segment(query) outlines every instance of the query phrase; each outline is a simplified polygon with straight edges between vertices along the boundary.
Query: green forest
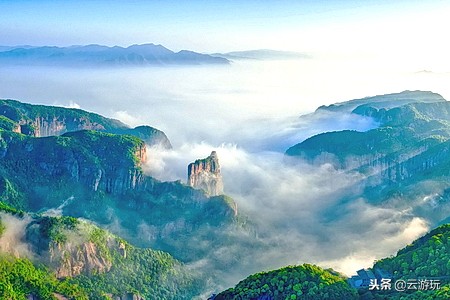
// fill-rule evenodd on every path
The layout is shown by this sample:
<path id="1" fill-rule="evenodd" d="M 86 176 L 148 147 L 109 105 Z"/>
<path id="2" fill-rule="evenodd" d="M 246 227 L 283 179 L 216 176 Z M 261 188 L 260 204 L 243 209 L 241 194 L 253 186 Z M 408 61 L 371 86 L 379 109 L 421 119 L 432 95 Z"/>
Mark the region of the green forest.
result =
<path id="1" fill-rule="evenodd" d="M 216 296 L 215 300 L 250 299 L 256 299 L 264 296 L 268 299 L 298 300 L 303 299 L 358 299 L 356 290 L 352 289 L 346 281 L 345 277 L 330 270 L 324 270 L 316 265 L 304 264 L 299 266 L 289 266 L 273 271 L 258 273 L 250 276 L 236 285 L 237 286 L 225 291 Z"/>

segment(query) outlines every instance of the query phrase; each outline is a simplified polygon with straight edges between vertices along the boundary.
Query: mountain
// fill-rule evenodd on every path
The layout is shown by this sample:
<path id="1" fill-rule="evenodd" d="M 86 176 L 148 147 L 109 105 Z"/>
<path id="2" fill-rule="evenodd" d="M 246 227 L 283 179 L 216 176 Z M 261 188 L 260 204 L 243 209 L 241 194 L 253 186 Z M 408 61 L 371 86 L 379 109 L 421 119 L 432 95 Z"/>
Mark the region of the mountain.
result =
<path id="1" fill-rule="evenodd" d="M 0 240 L 1 244 L 0 265 L 0 298 L 5 299 L 20 299 L 27 295 L 40 299 L 60 299 L 64 296 L 73 299 L 143 299 L 190 299 L 200 291 L 200 282 L 185 266 L 166 253 L 149 249 L 138 248 L 87 221 L 69 217 L 51 216 L 44 214 L 30 214 L 15 210 L 0 202 Z M 43 263 L 46 267 L 35 267 Z"/>
<path id="2" fill-rule="evenodd" d="M 279 244 L 293 237 L 291 227 L 281 227 L 280 238 L 266 242 L 273 224 L 265 219 L 251 220 L 240 212 L 232 198 L 225 195 L 210 196 L 206 191 L 179 182 L 162 182 L 145 173 L 146 158 L 153 150 L 145 146 L 155 140 L 164 144 L 162 133 L 150 127 L 143 133 L 114 120 L 79 110 L 26 104 L 17 101 L 1 100 L 0 113 L 0 251 L 0 297 L 9 298 L 30 296 L 36 298 L 113 299 L 190 299 L 201 291 L 220 290 L 216 284 L 234 284 L 237 273 L 241 278 L 264 268 L 265 261 L 254 254 L 282 250 Z M 373 119 L 378 127 L 362 132 L 344 130 L 316 135 L 293 147 L 293 152 L 286 155 L 286 163 L 294 163 L 300 159 L 313 164 L 324 164 L 357 175 L 354 184 L 341 200 L 324 207 L 318 221 L 321 225 L 336 224 L 332 218 L 337 214 L 347 213 L 341 203 L 364 199 L 376 208 L 385 207 L 419 217 L 430 224 L 441 223 L 450 216 L 449 127 L 450 105 L 437 94 L 417 91 L 384 96 L 367 101 L 346 104 L 348 113 Z M 303 265 L 257 274 L 216 297 L 227 299 L 304 299 L 369 299 L 394 296 L 353 289 L 342 275 L 310 265 Z M 448 227 L 443 226 L 397 253 L 397 261 L 381 260 L 372 269 L 381 269 L 396 279 L 412 276 L 447 276 Z M 208 176 L 220 176 L 219 157 L 213 151 L 210 156 L 192 163 L 188 174 L 193 183 L 201 183 L 203 171 Z M 429 298 L 444 295 L 448 290 L 446 282 L 441 291 L 425 294 Z M 416 300 L 421 293 L 406 296 Z"/>
<path id="3" fill-rule="evenodd" d="M 138 137 L 129 135 L 141 131 L 122 127 L 121 123 L 79 110 L 24 104 L 6 101 L 7 105 L 3 110 L 0 134 L 0 195 L 3 201 L 16 208 L 32 212 L 40 212 L 58 208 L 65 215 L 88 219 L 110 229 L 113 233 L 122 235 L 138 246 L 149 247 L 167 251 L 183 261 L 188 261 L 200 258 L 205 248 L 191 238 L 200 234 L 211 240 L 226 240 L 227 231 L 221 227 L 233 226 L 237 220 L 236 205 L 232 199 L 224 195 L 209 197 L 203 191 L 194 189 L 180 182 L 161 182 L 145 174 L 143 167 L 146 163 L 147 151 L 146 143 Z M 65 132 L 61 135 L 41 136 L 43 132 L 47 135 Z M 87 130 L 69 131 L 87 127 L 91 129 Z M 110 133 L 105 131 L 129 133 L 125 134 Z"/>
<path id="4" fill-rule="evenodd" d="M 314 265 L 304 264 L 299 266 L 290 266 L 267 272 L 258 273 L 250 276 L 238 283 L 235 287 L 222 292 L 211 298 L 215 300 L 250 299 L 261 300 L 290 299 L 294 300 L 309 299 L 327 299 L 331 300 L 346 299 L 358 299 L 356 290 L 352 289 L 343 276 L 331 270 L 325 270 Z"/>
<path id="5" fill-rule="evenodd" d="M 190 65 L 213 64 L 227 64 L 230 62 L 225 58 L 217 57 L 184 50 L 178 52 L 174 52 L 160 45 L 150 44 L 144 44 L 140 45 L 133 45 L 125 48 L 117 46 L 110 47 L 99 45 L 74 46 L 66 47 L 45 46 L 41 47 L 4 47 L 0 48 L 0 65 L 18 65 L 69 66 L 75 67 L 86 66 L 139 66 L 162 65 Z"/>
<path id="6" fill-rule="evenodd" d="M 445 224 L 434 229 L 397 252 L 395 256 L 376 261 L 372 269 L 376 271 L 382 270 L 383 274 L 392 274 L 391 278 L 393 283 L 398 280 L 402 280 L 408 282 L 413 287 L 417 287 L 417 289 L 411 288 L 403 292 L 399 292 L 394 290 L 388 291 L 381 291 L 377 290 L 369 291 L 366 289 L 360 290 L 361 299 L 373 299 L 370 295 L 377 295 L 377 299 L 450 299 L 450 224 Z M 433 291 L 431 288 L 430 284 L 431 280 L 440 285 L 438 290 L 436 285 Z M 425 285 L 419 289 L 419 279 L 425 279 Z"/>
<path id="7" fill-rule="evenodd" d="M 16 249 L 22 249 L 2 241 L 0 245 L 0 251 L 14 257 L 6 257 L 5 268 L 13 268 L 27 263 L 30 273 L 40 269 L 29 262 L 45 264 L 51 274 L 47 279 L 53 282 L 56 277 L 76 278 L 70 281 L 70 289 L 83 288 L 90 299 L 105 299 L 99 296 L 91 297 L 93 291 L 98 294 L 104 290 L 128 300 L 126 294 L 136 292 L 135 286 L 140 286 L 134 296 L 151 295 L 165 295 L 160 299 L 182 299 L 200 292 L 194 286 L 184 289 L 183 285 L 171 280 L 166 287 L 157 288 L 155 278 L 163 280 L 176 279 L 179 274 L 164 273 L 168 266 L 178 270 L 179 263 L 195 263 L 210 255 L 219 255 L 226 245 L 238 243 L 242 238 L 237 232 L 247 232 L 245 218 L 238 214 L 236 203 L 226 195 L 208 196 L 205 191 L 193 188 L 180 182 L 162 182 L 146 174 L 144 169 L 148 152 L 147 144 L 162 143 L 170 146 L 163 133 L 150 127 L 129 128 L 120 122 L 80 110 L 38 105 L 32 105 L 10 100 L 2 100 L 0 104 L 0 193 L 1 205 L 9 214 L 21 209 L 20 218 L 26 219 L 21 227 L 11 225 L 11 218 L 1 216 L 0 232 L 12 228 L 24 228 L 27 253 L 17 256 Z M 217 262 L 222 268 L 238 263 L 234 256 Z M 25 290 L 13 289 L 10 293 L 40 293 L 27 283 Z M 195 279 L 208 280 L 218 281 L 217 274 L 201 274 Z M 132 261 L 125 264 L 122 259 L 113 260 L 125 250 Z M 90 231 L 100 235 L 100 243 L 92 244 Z M 61 290 L 55 282 L 52 292 L 65 295 Z M 169 252 L 171 257 L 160 256 L 156 250 Z M 155 249 L 133 251 L 138 247 Z M 127 274 L 131 281 L 124 280 L 122 273 Z M 43 261 L 33 261 L 34 256 L 41 257 Z M 69 242 L 73 240 L 84 242 L 74 245 Z M 149 261 L 151 269 L 143 268 Z M 91 221 L 102 228 L 92 227 Z M 146 142 L 138 136 L 146 137 Z M 53 225 L 60 229 L 53 230 Z"/>
<path id="8" fill-rule="evenodd" d="M 439 95 L 429 92 L 406 92 L 395 94 L 352 101 L 330 107 L 340 113 L 344 110 L 351 110 L 351 114 L 369 117 L 379 124 L 377 128 L 362 132 L 347 130 L 321 133 L 289 148 L 286 152 L 287 158 L 301 159 L 318 164 L 328 163 L 339 169 L 349 172 L 358 172 L 365 177 L 357 184 L 364 187 L 363 192 L 354 196 L 366 198 L 373 203 L 388 203 L 411 209 L 413 213 L 426 219 L 436 225 L 450 215 L 450 189 L 449 178 L 450 160 L 448 154 L 450 143 L 450 104 Z"/>
<path id="9" fill-rule="evenodd" d="M 306 59 L 310 59 L 311 57 L 310 55 L 302 53 L 289 51 L 281 51 L 266 49 L 261 49 L 257 50 L 237 51 L 225 53 L 215 53 L 210 55 L 217 57 L 222 57 L 227 59 L 236 60 L 242 59 L 265 60 L 283 60 Z"/>
<path id="10" fill-rule="evenodd" d="M 83 130 L 93 130 L 110 133 L 133 135 L 145 141 L 147 145 L 159 145 L 165 148 L 171 148 L 170 141 L 163 132 L 149 126 L 140 126 L 132 128 L 117 120 L 106 118 L 97 114 L 78 109 L 38 105 L 33 105 L 13 100 L 0 100 L 0 128 L 2 129 L 36 137 L 43 137 L 61 135 L 67 132 Z"/>
<path id="11" fill-rule="evenodd" d="M 365 280 L 361 276 L 355 276 L 347 281 L 345 277 L 332 270 L 325 270 L 317 266 L 306 264 L 298 266 L 290 266 L 271 271 L 258 273 L 250 276 L 240 282 L 234 287 L 212 296 L 210 300 L 243 299 L 270 300 L 283 299 L 334 299 L 338 300 L 357 299 L 437 299 L 450 299 L 450 224 L 445 224 L 433 230 L 404 248 L 398 251 L 397 255 L 376 261 L 372 269 L 357 271 L 362 276 L 367 272 L 373 279 L 380 283 L 382 278 L 391 280 L 391 289 L 385 290 L 376 289 L 369 290 L 369 282 L 358 289 L 352 288 L 349 283 L 355 280 Z M 395 290 L 394 285 L 397 280 L 409 282 L 409 286 L 416 286 L 416 289 L 406 289 L 402 291 Z M 428 280 L 428 284 L 420 289 L 418 285 L 420 279 Z M 439 288 L 431 289 L 430 281 L 439 282 Z"/>
<path id="12" fill-rule="evenodd" d="M 218 157 L 216 151 L 212 151 L 210 156 L 204 159 L 200 159 L 188 165 L 188 185 L 195 188 L 199 189 L 203 189 L 208 195 L 214 196 L 223 195 L 223 187 L 222 176 L 220 170 L 220 166 Z"/>
<path id="13" fill-rule="evenodd" d="M 353 111 L 356 107 L 363 105 L 369 105 L 376 108 L 381 108 L 388 109 L 412 103 L 424 102 L 426 103 L 443 102 L 447 101 L 440 95 L 429 91 L 419 91 L 421 90 L 411 91 L 407 90 L 402 92 L 375 96 L 335 103 L 327 106 L 320 106 L 317 111 L 323 110 L 327 111 L 340 112 L 345 112 L 349 113 Z"/>

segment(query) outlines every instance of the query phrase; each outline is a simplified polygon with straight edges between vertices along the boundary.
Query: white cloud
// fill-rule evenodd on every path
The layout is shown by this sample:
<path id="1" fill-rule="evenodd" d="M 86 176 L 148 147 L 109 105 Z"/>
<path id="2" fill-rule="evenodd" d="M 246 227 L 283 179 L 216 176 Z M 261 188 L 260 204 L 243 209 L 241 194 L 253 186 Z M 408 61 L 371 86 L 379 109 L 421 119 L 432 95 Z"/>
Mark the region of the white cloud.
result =
<path id="1" fill-rule="evenodd" d="M 358 197 L 364 187 L 363 182 L 364 176 L 356 172 L 337 170 L 328 164 L 314 165 L 299 161 L 295 164 L 285 161 L 282 154 L 274 152 L 249 152 L 235 145 L 225 144 L 214 146 L 203 143 L 199 144 L 185 144 L 170 152 L 150 150 L 149 171 L 158 178 L 174 180 L 179 179 L 185 181 L 188 163 L 198 158 L 206 157 L 213 150 L 217 151 L 223 174 L 225 193 L 232 196 L 238 204 L 240 213 L 249 217 L 250 222 L 256 226 L 257 236 L 237 230 L 227 229 L 231 238 L 241 242 L 235 242 L 219 248 L 208 246 L 209 255 L 193 265 L 201 272 L 216 276 L 212 290 L 220 290 L 236 283 L 253 272 L 278 268 L 288 264 L 315 263 L 326 268 L 330 267 L 349 275 L 361 268 L 371 266 L 373 261 L 393 254 L 428 230 L 428 226 L 424 220 L 413 215 L 407 210 L 377 207 Z M 231 265 L 231 269 L 223 270 L 223 265 Z"/>

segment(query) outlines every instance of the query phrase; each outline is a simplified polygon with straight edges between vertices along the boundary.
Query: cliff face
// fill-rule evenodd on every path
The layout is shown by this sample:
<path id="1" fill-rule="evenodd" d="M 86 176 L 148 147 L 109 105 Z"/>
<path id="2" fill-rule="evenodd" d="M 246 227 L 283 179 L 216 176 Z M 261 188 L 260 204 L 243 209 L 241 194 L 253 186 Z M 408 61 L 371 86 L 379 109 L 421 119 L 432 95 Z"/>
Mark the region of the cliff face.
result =
<path id="1" fill-rule="evenodd" d="M 380 102 L 373 104 L 369 101 L 353 109 L 352 113 L 371 117 L 380 124 L 378 128 L 362 132 L 348 130 L 324 133 L 311 137 L 287 150 L 286 154 L 291 157 L 299 157 L 309 162 L 318 164 L 329 163 L 338 169 L 356 171 L 365 175 L 362 184 L 366 186 L 362 195 L 371 201 L 378 202 L 391 198 L 395 195 L 409 195 L 403 197 L 413 199 L 423 197 L 428 194 L 446 194 L 441 191 L 449 188 L 448 184 L 450 160 L 450 102 L 444 101 L 422 101 L 396 106 L 394 102 L 390 103 L 391 107 L 382 107 L 386 103 Z M 425 206 L 422 211 L 427 210 L 427 216 L 435 215 L 441 217 L 441 213 L 437 211 L 429 212 Z M 433 184 L 438 184 L 441 188 L 433 188 Z M 440 210 L 445 211 L 442 204 Z"/>
<path id="2" fill-rule="evenodd" d="M 3 233 L 0 237 L 0 266 L 4 272 L 0 272 L 0 281 L 15 290 L 19 290 L 33 299 L 49 299 L 49 292 L 59 299 L 95 299 L 112 299 L 116 300 L 135 299 L 191 299 L 200 292 L 200 283 L 192 272 L 169 254 L 161 251 L 156 251 L 149 248 L 138 248 L 90 222 L 72 217 L 55 216 L 55 211 L 48 211 L 38 214 L 30 214 L 18 211 L 0 203 L 0 219 Z M 12 293 L 6 294 L 0 292 L 0 299 L 11 299 L 10 295 L 17 295 Z M 37 265 L 46 265 L 36 272 L 30 259 Z M 79 290 L 66 288 L 72 285 L 79 286 Z M 15 277 L 8 276 L 9 270 L 14 270 Z M 62 281 L 66 282 L 62 289 L 57 288 Z M 19 267 L 10 268 L 17 262 Z M 61 297 L 53 293 L 61 293 Z"/>
<path id="3" fill-rule="evenodd" d="M 87 118 L 79 117 L 81 118 L 74 118 L 69 120 L 63 117 L 65 116 L 60 117 L 52 116 L 48 116 L 44 117 L 36 117 L 32 122 L 32 128 L 34 128 L 34 137 L 45 137 L 50 136 L 61 135 L 67 132 L 82 130 L 93 130 L 104 131 L 105 127 L 100 124 L 91 121 Z M 21 120 L 21 126 L 26 126 L 26 120 Z"/>
<path id="4" fill-rule="evenodd" d="M 170 142 L 163 132 L 149 126 L 139 126 L 135 128 L 131 128 L 118 120 L 106 118 L 97 114 L 91 113 L 78 109 L 27 104 L 12 100 L 0 100 L 0 116 L 13 122 L 13 131 L 27 135 L 37 137 L 43 137 L 63 135 L 68 132 L 72 132 L 82 130 L 92 130 L 118 134 L 126 134 L 135 136 L 143 140 L 149 145 L 159 145 L 165 148 L 171 148 Z"/>
<path id="5" fill-rule="evenodd" d="M 69 242 L 65 244 L 54 245 L 49 249 L 50 263 L 55 265 L 55 273 L 58 278 L 74 277 L 82 274 L 93 275 L 107 272 L 111 269 L 112 265 L 111 261 L 101 254 L 97 246 L 92 242 L 84 242 L 78 245 Z"/>
<path id="6" fill-rule="evenodd" d="M 210 156 L 204 159 L 197 160 L 193 163 L 189 164 L 188 169 L 188 185 L 195 188 L 204 190 L 208 196 L 215 196 L 223 194 L 223 186 L 222 179 L 218 157 L 216 151 L 212 151 Z"/>
<path id="7" fill-rule="evenodd" d="M 47 186 L 65 181 L 69 184 L 81 184 L 84 188 L 96 192 L 104 192 L 110 194 L 122 194 L 129 190 L 135 190 L 142 186 L 144 180 L 144 176 L 141 166 L 146 161 L 146 146 L 144 142 L 135 137 L 109 134 L 93 131 L 80 131 L 65 134 L 59 137 L 35 138 L 21 136 L 11 132 L 0 133 L 0 141 L 2 141 L 0 160 L 7 173 L 16 174 L 23 174 L 22 178 L 33 178 L 33 186 L 28 186 L 24 188 L 39 188 L 40 184 Z"/>

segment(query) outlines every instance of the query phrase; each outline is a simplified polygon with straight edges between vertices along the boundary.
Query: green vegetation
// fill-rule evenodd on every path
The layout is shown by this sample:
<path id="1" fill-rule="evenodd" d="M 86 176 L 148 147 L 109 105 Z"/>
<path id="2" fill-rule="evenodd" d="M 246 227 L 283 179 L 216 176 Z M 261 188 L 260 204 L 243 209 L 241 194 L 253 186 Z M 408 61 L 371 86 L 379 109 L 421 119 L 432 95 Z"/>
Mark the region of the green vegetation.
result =
<path id="1" fill-rule="evenodd" d="M 13 121 L 7 117 L 0 115 L 0 129 L 11 131 L 13 131 L 17 124 Z"/>
<path id="2" fill-rule="evenodd" d="M 88 299 L 87 294 L 77 285 L 66 280 L 61 282 L 44 267 L 37 267 L 32 264 L 31 261 L 25 258 L 14 258 L 8 255 L 0 254 L 0 299 L 26 300 L 28 295 L 34 295 L 42 299 L 56 300 L 55 293 L 63 295 L 71 299 L 80 300 Z"/>
<path id="3" fill-rule="evenodd" d="M 118 120 L 106 118 L 100 115 L 77 109 L 72 109 L 61 107 L 38 105 L 33 105 L 13 100 L 0 100 L 0 110 L 2 115 L 0 117 L 0 128 L 7 130 L 12 131 L 15 126 L 20 123 L 21 133 L 32 136 L 39 134 L 39 136 L 45 136 L 50 134 L 55 135 L 82 130 L 94 130 L 111 133 L 132 135 L 142 139 L 151 145 L 160 143 L 167 148 L 171 147 L 170 142 L 163 132 L 149 126 L 141 126 L 134 128 L 130 128 Z M 39 124 L 45 123 L 50 126 L 51 122 L 59 125 L 53 127 L 54 132 L 50 132 L 46 129 L 39 128 Z"/>
<path id="4" fill-rule="evenodd" d="M 58 293 L 69 296 L 73 299 L 105 299 L 106 295 L 122 296 L 128 294 L 142 295 L 145 299 L 191 299 L 201 291 L 201 284 L 182 264 L 167 253 L 150 249 L 137 248 L 123 240 L 92 224 L 72 217 L 51 217 L 34 214 L 29 216 L 32 220 L 26 228 L 25 236 L 28 244 L 35 254 L 39 261 L 44 262 L 49 269 L 42 267 L 36 267 L 26 259 L 18 259 L 7 256 L 0 257 L 0 299 L 23 299 L 24 295 L 33 294 L 43 299 L 55 299 L 52 293 Z M 66 270 L 70 272 L 75 265 L 82 267 L 80 275 L 57 280 L 52 273 L 57 270 Z M 17 213 L 17 211 L 0 202 L 2 210 L 6 213 Z M 0 236 L 6 225 L 0 218 Z"/>
<path id="5" fill-rule="evenodd" d="M 26 202 L 24 193 L 20 190 L 19 186 L 7 178 L 0 175 L 0 197 L 1 201 L 9 203 L 12 206 L 19 209 L 23 209 L 26 208 Z M 0 164 L 0 174 L 2 173 L 2 168 Z"/>
<path id="6" fill-rule="evenodd" d="M 24 213 L 24 211 L 19 210 L 10 206 L 2 201 L 0 201 L 0 212 L 4 212 L 21 217 L 23 217 Z"/>
<path id="7" fill-rule="evenodd" d="M 81 131 L 53 137 L 36 138 L 8 131 L 0 131 L 0 135 L 5 144 L 6 152 L 2 158 L 0 155 L 0 193 L 2 200 L 17 208 L 28 210 L 37 210 L 46 206 L 58 206 L 61 200 L 74 195 L 84 195 L 84 189 L 95 191 L 100 183 L 98 177 L 103 175 L 101 190 L 111 193 L 114 186 L 106 184 L 106 176 L 111 181 L 128 173 L 142 174 L 140 166 L 145 145 L 143 141 L 133 136 L 118 135 L 94 131 Z M 99 184 L 93 184 L 96 180 Z"/>
<path id="8" fill-rule="evenodd" d="M 200 292 L 200 284 L 193 279 L 180 264 L 168 254 L 160 251 L 156 251 L 149 249 L 138 249 L 124 242 L 126 254 L 125 258 L 123 254 L 115 251 L 110 253 L 112 257 L 113 266 L 109 272 L 87 276 L 88 275 L 81 275 L 71 279 L 70 282 L 75 283 L 82 287 L 89 292 L 89 299 L 101 299 L 105 294 L 122 295 L 128 293 L 132 293 L 140 295 L 147 299 L 192 299 L 195 294 Z"/>
<path id="9" fill-rule="evenodd" d="M 147 299 L 190 299 L 200 292 L 200 282 L 187 272 L 183 265 L 166 252 L 138 248 L 100 228 L 88 223 L 83 223 L 77 231 L 83 236 L 83 232 L 87 231 L 87 241 L 94 243 L 98 252 L 97 257 L 102 261 L 111 263 L 111 269 L 105 272 L 82 273 L 81 275 L 68 279 L 68 281 L 77 285 L 88 291 L 89 299 L 104 299 L 105 295 L 110 294 L 120 296 L 128 293 L 140 295 Z M 70 221 L 63 224 L 75 224 Z"/>
<path id="10" fill-rule="evenodd" d="M 106 130 L 123 129 L 129 128 L 124 124 L 117 120 L 106 118 L 97 114 L 84 111 L 80 109 L 72 109 L 61 107 L 28 104 L 13 100 L 0 100 L 0 107 L 4 116 L 16 122 L 21 121 L 26 123 L 34 121 L 37 118 L 45 118 L 61 120 L 64 119 L 77 121 L 81 124 L 98 124 Z"/>
<path id="11" fill-rule="evenodd" d="M 139 138 L 129 135 L 124 135 L 107 133 L 90 130 L 84 130 L 80 131 L 67 133 L 60 137 L 57 143 L 68 146 L 72 143 L 72 147 L 85 147 L 84 153 L 89 153 L 93 156 L 103 159 L 103 162 L 112 162 L 110 161 L 127 163 L 132 162 L 137 166 L 141 163 L 140 158 L 136 156 L 137 151 L 145 147 L 145 143 Z M 114 151 L 109 150 L 114 146 Z"/>
<path id="12" fill-rule="evenodd" d="M 400 292 L 392 291 L 388 292 L 372 291 L 361 291 L 361 297 L 364 299 L 396 299 L 400 300 L 415 299 L 422 299 L 426 300 L 437 299 L 450 299 L 450 224 L 445 224 L 433 230 L 404 248 L 398 251 L 396 256 L 379 260 L 375 263 L 374 268 L 381 269 L 393 275 L 394 281 L 399 279 L 407 281 L 409 279 L 432 279 L 439 280 L 440 284 L 440 290 L 435 290 L 410 291 Z"/>
<path id="13" fill-rule="evenodd" d="M 420 279 L 439 280 L 440 288 L 436 290 L 407 290 L 403 292 L 396 291 L 393 287 L 388 291 L 361 289 L 357 292 L 348 285 L 343 277 L 330 270 L 324 270 L 316 266 L 306 264 L 294 267 L 290 266 L 278 270 L 254 274 L 239 283 L 235 287 L 222 292 L 216 296 L 215 300 L 242 299 L 262 299 L 266 300 L 285 299 L 347 299 L 380 300 L 435 300 L 446 300 L 450 298 L 450 224 L 445 224 L 433 230 L 399 251 L 396 256 L 383 259 L 376 262 L 373 268 L 381 270 L 385 273 L 393 275 L 392 284 L 397 280 Z"/>
<path id="14" fill-rule="evenodd" d="M 40 232 L 41 236 L 49 240 L 53 243 L 62 244 L 66 242 L 67 238 L 64 231 L 70 230 L 74 230 L 79 223 L 79 222 L 76 218 L 64 216 L 65 217 L 48 217 L 47 216 L 39 218 Z"/>
<path id="15" fill-rule="evenodd" d="M 388 109 L 382 108 L 376 108 L 371 102 L 354 108 L 353 113 L 365 116 L 370 116 L 380 123 L 380 127 L 364 132 L 360 132 L 348 130 L 318 134 L 288 149 L 285 154 L 292 156 L 302 156 L 311 160 L 325 152 L 332 154 L 343 164 L 348 156 L 374 156 L 385 157 L 386 161 L 390 160 L 395 161 L 400 159 L 402 155 L 415 151 L 419 148 L 433 146 L 448 140 L 450 136 L 450 103 L 444 101 L 432 103 L 414 103 Z"/>
<path id="16" fill-rule="evenodd" d="M 388 258 L 377 261 L 374 267 L 378 267 L 389 272 L 398 278 L 438 277 L 445 275 L 450 276 L 450 224 L 446 224 L 435 229 L 406 247 L 398 251 L 397 255 L 392 258 Z"/>
<path id="17" fill-rule="evenodd" d="M 6 228 L 6 227 L 3 223 L 0 217 L 0 237 L 2 236 Z"/>
<path id="18" fill-rule="evenodd" d="M 298 266 L 289 266 L 274 271 L 264 272 L 252 275 L 240 282 L 236 286 L 217 295 L 215 300 L 242 299 L 256 299 L 260 297 L 266 296 L 266 299 L 301 300 L 299 299 L 347 299 L 345 300 L 357 299 L 357 295 L 356 291 L 350 287 L 344 278 L 331 271 L 324 270 L 314 265 L 305 264 Z"/>

